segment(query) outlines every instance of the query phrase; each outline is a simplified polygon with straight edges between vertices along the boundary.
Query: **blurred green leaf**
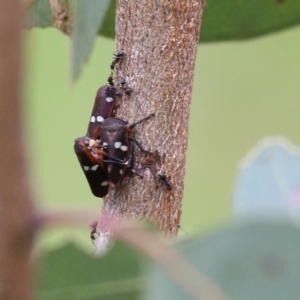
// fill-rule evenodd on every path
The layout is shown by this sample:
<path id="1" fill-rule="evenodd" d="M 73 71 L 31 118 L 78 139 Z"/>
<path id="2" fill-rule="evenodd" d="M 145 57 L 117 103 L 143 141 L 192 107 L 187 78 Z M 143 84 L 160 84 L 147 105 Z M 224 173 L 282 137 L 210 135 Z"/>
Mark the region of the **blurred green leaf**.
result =
<path id="1" fill-rule="evenodd" d="M 280 0 L 234 0 L 230 1 L 216 0 L 207 0 L 201 30 L 201 42 L 208 42 L 232 40 L 241 40 L 255 37 L 274 32 L 299 24 L 300 20 L 300 1 Z M 116 6 L 115 1 L 105 0 L 100 1 L 96 0 L 83 1 L 77 0 L 60 0 L 57 2 L 70 9 L 73 13 L 69 15 L 69 19 L 73 20 L 71 37 L 72 41 L 72 78 L 75 79 L 79 76 L 82 65 L 87 60 L 98 32 L 107 37 L 114 38 L 115 32 L 115 16 Z M 53 25 L 54 20 L 48 0 L 36 0 L 26 9 L 26 27 L 31 28 L 35 26 L 44 28 Z"/>
<path id="2" fill-rule="evenodd" d="M 122 244 L 117 243 L 107 255 L 100 258 L 96 258 L 81 251 L 71 244 L 65 246 L 47 254 L 41 259 L 40 270 L 39 285 L 37 299 L 42 300 L 54 299 L 58 300 L 111 299 L 126 299 L 131 300 L 137 299 L 144 285 L 144 279 L 143 264 L 145 261 L 140 255 L 130 248 Z"/>
<path id="3" fill-rule="evenodd" d="M 232 40 L 240 40 L 247 39 L 279 31 L 299 24 L 300 22 L 300 1 L 278 0 L 234 0 L 230 1 L 216 0 L 207 0 L 206 3 L 201 29 L 201 37 L 200 42 L 210 42 Z M 115 30 L 114 25 L 114 19 L 116 6 L 113 0 L 108 11 L 109 13 L 104 22 L 105 26 L 102 27 L 100 33 L 113 39 Z"/>
<path id="4" fill-rule="evenodd" d="M 116 1 L 110 1 L 110 4 L 108 9 L 103 23 L 99 31 L 99 34 L 109 38 L 114 38 L 115 36 L 115 21 L 116 5 Z"/>
<path id="5" fill-rule="evenodd" d="M 240 40 L 247 39 L 279 31 L 299 24 L 300 20 L 300 1 L 286 0 L 233 0 L 229 1 L 217 0 L 207 0 L 206 3 L 201 30 L 201 42 L 208 42 L 232 40 Z"/>
<path id="6" fill-rule="evenodd" d="M 110 0 L 100 0 L 102 1 L 94 0 L 85 1 L 75 0 L 59 0 L 58 2 L 65 8 L 68 15 L 66 19 L 73 20 L 72 24 L 71 37 L 72 42 L 71 51 L 72 52 L 71 61 L 72 78 L 75 79 L 79 76 L 81 69 L 84 63 L 88 58 L 99 30 L 104 21 L 107 10 L 110 4 Z M 49 0 L 36 0 L 28 7 L 27 11 L 25 27 L 30 28 L 36 26 L 41 28 L 52 26 L 55 21 L 49 4 Z"/>
<path id="7" fill-rule="evenodd" d="M 233 40 L 241 40 L 255 37 L 285 29 L 300 24 L 300 2 L 288 0 L 234 0 L 230 1 L 216 0 L 207 0 L 204 13 L 201 31 L 201 42 L 207 42 Z M 75 0 L 71 1 L 63 0 L 67 3 L 72 6 L 77 2 L 81 7 L 75 17 L 75 23 L 77 18 L 83 18 L 78 22 L 82 25 L 82 20 L 89 23 L 94 22 L 97 24 L 100 34 L 114 39 L 115 31 L 115 17 L 116 5 L 115 1 L 103 0 L 102 1 L 92 0 L 86 2 Z M 34 26 L 43 27 L 52 26 L 53 19 L 49 5 L 48 0 L 36 0 L 27 10 L 27 26 L 31 28 Z M 85 29 L 90 29 L 88 23 Z"/>
<path id="8" fill-rule="evenodd" d="M 95 0 L 83 1 L 77 0 L 76 2 L 74 19 L 73 28 L 71 36 L 72 42 L 72 76 L 74 80 L 79 76 L 83 63 L 87 60 L 90 53 L 99 29 L 104 19 L 107 10 L 109 6 L 109 0 Z"/>
<path id="9" fill-rule="evenodd" d="M 296 25 L 300 23 L 300 1 L 278 0 L 234 0 L 230 1 L 216 0 L 207 0 L 206 3 L 201 29 L 201 37 L 200 42 L 210 42 L 232 40 L 240 40 L 247 39 L 279 31 Z M 113 38 L 115 33 L 115 27 L 114 23 L 116 6 L 114 1 L 112 1 L 103 26 L 100 31 L 101 34 L 107 37 Z"/>
<path id="10" fill-rule="evenodd" d="M 285 29 L 300 24 L 300 1 L 280 0 L 233 0 L 229 1 L 217 0 L 207 0 L 204 12 L 201 28 L 201 35 L 200 42 L 211 42 L 233 40 L 241 40 L 256 37 Z M 104 25 L 101 29 L 100 33 L 107 37 L 113 38 L 115 32 L 114 23 L 116 6 L 113 0 L 108 12 L 109 12 L 105 20 Z"/>
<path id="11" fill-rule="evenodd" d="M 28 28 L 39 27 L 43 28 L 52 26 L 54 20 L 48 0 L 36 0 L 27 8 L 25 18 L 25 27 Z"/>
<path id="12" fill-rule="evenodd" d="M 235 215 L 238 219 L 244 220 L 250 218 L 258 217 L 263 218 L 273 216 L 290 218 L 295 216 L 299 221 L 300 211 L 300 148 L 293 145 L 287 140 L 282 138 L 266 138 L 257 145 L 246 157 L 241 165 L 236 184 L 234 196 L 234 203 L 233 207 Z"/>
<path id="13" fill-rule="evenodd" d="M 191 265 L 218 286 L 229 299 L 242 300 L 293 300 L 298 299 L 300 292 L 299 280 L 300 276 L 300 262 L 299 258 L 300 238 L 300 232 L 298 228 L 285 224 L 275 223 L 271 224 L 250 224 L 225 230 L 204 239 L 195 239 L 182 245 L 181 252 Z M 191 298 L 172 281 L 162 270 L 157 267 L 153 270 L 150 282 L 150 286 L 144 299 L 150 300 L 165 299 L 187 300 Z"/>

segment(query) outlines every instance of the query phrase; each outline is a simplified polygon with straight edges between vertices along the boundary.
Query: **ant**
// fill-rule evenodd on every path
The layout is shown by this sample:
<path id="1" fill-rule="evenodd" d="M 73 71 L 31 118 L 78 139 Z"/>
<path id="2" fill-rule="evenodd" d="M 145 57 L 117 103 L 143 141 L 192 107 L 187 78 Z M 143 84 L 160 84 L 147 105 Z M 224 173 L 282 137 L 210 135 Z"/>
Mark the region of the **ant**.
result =
<path id="1" fill-rule="evenodd" d="M 132 89 L 127 85 L 129 84 L 125 81 L 124 77 L 119 84 L 119 86 L 124 92 L 127 96 L 131 96 L 130 95 L 132 91 Z"/>
<path id="2" fill-rule="evenodd" d="M 112 54 L 114 55 L 114 59 L 111 64 L 110 67 L 113 72 L 115 67 L 126 55 L 125 52 L 121 51 L 116 54 Z"/>
<path id="3" fill-rule="evenodd" d="M 98 234 L 97 229 L 98 223 L 99 222 L 95 221 L 90 225 L 91 233 L 90 231 L 90 236 L 94 244 L 95 238 L 96 240 L 95 234 Z"/>

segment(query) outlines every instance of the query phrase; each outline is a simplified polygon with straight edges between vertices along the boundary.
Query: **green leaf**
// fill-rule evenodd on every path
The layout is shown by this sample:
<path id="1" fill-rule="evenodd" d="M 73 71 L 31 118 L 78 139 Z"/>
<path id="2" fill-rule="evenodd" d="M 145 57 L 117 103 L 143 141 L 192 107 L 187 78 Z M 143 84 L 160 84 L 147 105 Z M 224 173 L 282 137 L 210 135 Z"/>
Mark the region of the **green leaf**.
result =
<path id="1" fill-rule="evenodd" d="M 49 0 L 36 0 L 27 8 L 25 18 L 25 27 L 28 28 L 39 27 L 43 28 L 52 26 L 54 19 L 49 3 Z"/>
<path id="2" fill-rule="evenodd" d="M 99 29 L 104 19 L 107 10 L 109 6 L 109 0 L 90 0 L 88 1 L 76 0 L 73 28 L 71 36 L 72 42 L 72 76 L 74 80 L 79 76 L 83 63 L 87 60 L 90 53 Z"/>
<path id="3" fill-rule="evenodd" d="M 203 274 L 220 288 L 228 299 L 241 300 L 293 300 L 299 298 L 300 290 L 299 280 L 300 276 L 300 262 L 299 258 L 300 240 L 300 232 L 298 228 L 285 224 L 275 223 L 271 224 L 249 224 L 224 230 L 205 239 L 198 239 L 185 243 L 181 248 L 181 252 L 194 268 Z M 159 268 L 155 268 L 152 273 L 149 289 L 145 298 L 146 300 L 166 299 L 187 300 L 192 298 L 182 290 Z M 192 281 L 194 278 L 186 278 Z"/>
<path id="4" fill-rule="evenodd" d="M 229 1 L 217 0 L 207 0 L 205 8 L 201 30 L 201 42 L 205 42 L 248 39 L 288 28 L 299 24 L 300 20 L 300 1 L 282 0 L 233 0 Z M 80 5 L 80 10 L 77 16 L 88 14 L 92 18 L 100 18 L 94 22 L 99 21 L 100 34 L 114 39 L 115 31 L 115 16 L 116 6 L 115 1 L 103 0 L 104 1 L 91 0 L 89 1 L 79 1 Z M 27 10 L 27 26 L 30 27 L 36 26 L 41 27 L 52 26 L 53 18 L 49 4 L 49 0 L 36 0 Z M 79 0 L 68 1 L 64 0 L 71 5 Z M 87 17 L 86 21 L 92 21 Z"/>
<path id="5" fill-rule="evenodd" d="M 300 20 L 300 1 L 284 0 L 233 0 L 229 1 L 219 0 L 207 0 L 201 30 L 201 42 L 207 42 L 248 39 L 288 28 L 299 24 Z M 115 32 L 115 16 L 116 6 L 115 1 L 105 0 L 91 0 L 87 1 L 77 0 L 58 0 L 67 10 L 69 14 L 68 20 L 73 20 L 71 37 L 72 39 L 72 78 L 74 79 L 78 77 L 83 64 L 88 58 L 97 34 L 99 33 L 110 38 L 114 38 Z M 26 27 L 29 28 L 36 26 L 44 28 L 49 26 L 53 26 L 55 22 L 48 0 L 36 0 L 26 9 Z"/>
<path id="6" fill-rule="evenodd" d="M 91 0 L 87 1 L 77 0 L 59 0 L 58 3 L 65 9 L 64 14 L 66 14 L 66 20 L 72 20 L 71 38 L 72 42 L 71 47 L 71 62 L 72 78 L 75 79 L 79 76 L 82 66 L 88 58 L 93 46 L 96 37 L 101 26 L 102 25 L 111 2 L 108 0 Z M 26 11 L 26 20 L 25 27 L 30 28 L 35 26 L 45 28 L 53 25 L 56 21 L 54 17 L 48 0 L 36 0 Z M 64 21 L 63 17 L 61 21 L 56 23 L 60 24 Z M 66 24 L 67 29 L 71 24 Z"/>
<path id="7" fill-rule="evenodd" d="M 300 214 L 300 149 L 285 139 L 281 138 L 266 138 L 261 141 L 246 157 L 240 167 L 235 189 L 233 209 L 236 217 L 241 220 L 248 218 L 264 218 L 272 216 L 299 220 Z"/>
<path id="8" fill-rule="evenodd" d="M 105 17 L 103 24 L 100 29 L 99 34 L 109 38 L 114 38 L 115 36 L 115 21 L 116 5 L 116 1 L 110 1 L 110 4 Z"/>
<path id="9" fill-rule="evenodd" d="M 145 262 L 140 255 L 130 248 L 122 244 L 117 243 L 113 248 L 106 256 L 100 258 L 96 258 L 81 251 L 70 244 L 49 253 L 44 256 L 39 264 L 40 268 L 39 285 L 37 299 L 44 300 L 53 299 L 57 300 L 112 299 L 125 299 L 132 300 L 137 299 L 144 285 L 143 263 Z"/>
<path id="10" fill-rule="evenodd" d="M 206 3 L 201 30 L 201 42 L 207 42 L 231 40 L 240 40 L 247 39 L 279 31 L 299 24 L 300 20 L 300 1 L 288 0 L 232 0 L 228 1 L 220 0 L 207 0 Z"/>
<path id="11" fill-rule="evenodd" d="M 300 24 L 300 1 L 278 0 L 233 0 L 229 1 L 217 0 L 207 0 L 206 3 L 201 29 L 201 37 L 200 42 L 210 42 L 232 40 L 240 40 L 247 39 L 279 31 Z M 112 38 L 114 37 L 115 29 L 114 23 L 116 6 L 114 1 L 112 1 L 104 23 L 106 25 L 101 28 L 100 34 Z"/>

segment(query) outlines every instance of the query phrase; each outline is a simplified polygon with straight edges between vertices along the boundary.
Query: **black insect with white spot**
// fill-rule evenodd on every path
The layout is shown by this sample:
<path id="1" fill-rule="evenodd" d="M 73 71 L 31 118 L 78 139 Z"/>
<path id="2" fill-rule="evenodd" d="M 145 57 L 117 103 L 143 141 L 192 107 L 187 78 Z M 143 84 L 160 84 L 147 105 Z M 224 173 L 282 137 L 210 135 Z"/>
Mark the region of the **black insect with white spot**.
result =
<path id="1" fill-rule="evenodd" d="M 86 136 L 75 139 L 74 150 L 83 171 L 87 180 L 91 190 L 94 196 L 102 198 L 108 194 L 110 186 L 110 182 L 107 173 L 107 164 L 118 164 L 116 165 L 124 164 L 124 161 L 122 161 L 117 158 L 111 156 L 105 152 L 107 145 L 103 145 L 100 140 L 96 139 L 100 133 L 100 126 L 99 125 L 91 137 Z"/>
<path id="2" fill-rule="evenodd" d="M 135 126 L 140 123 L 147 120 L 155 114 L 152 114 L 147 117 L 140 120 L 134 124 L 130 125 L 124 120 L 117 118 L 110 118 L 103 120 L 102 125 L 98 125 L 91 136 L 82 137 L 75 139 L 74 149 L 82 169 L 94 196 L 102 198 L 108 194 L 110 187 L 110 183 L 116 184 L 121 182 L 131 169 L 133 171 L 133 163 L 134 159 L 133 154 L 133 143 L 137 145 L 143 152 L 151 153 L 143 148 L 130 134 Z"/>
<path id="3" fill-rule="evenodd" d="M 102 198 L 108 194 L 111 183 L 115 184 L 119 183 L 128 175 L 130 170 L 134 171 L 134 152 L 133 145 L 135 144 L 139 147 L 141 151 L 151 153 L 143 148 L 131 135 L 133 128 L 138 124 L 149 119 L 153 114 L 131 125 L 127 122 L 119 118 L 115 118 L 114 114 L 116 106 L 116 98 L 121 96 L 114 84 L 114 68 L 126 54 L 122 51 L 114 55 L 114 59 L 111 65 L 112 72 L 108 79 L 108 85 L 103 86 L 98 89 L 88 127 L 86 136 L 75 139 L 74 149 L 82 169 L 94 196 Z M 128 96 L 131 90 L 123 79 L 119 86 Z"/>
<path id="4" fill-rule="evenodd" d="M 89 138 L 85 136 L 75 139 L 74 150 L 76 154 L 83 171 L 85 175 L 91 190 L 94 196 L 103 198 L 102 197 L 106 196 L 109 191 L 109 182 L 107 178 L 106 170 L 104 162 L 105 154 L 103 149 L 95 147 L 95 140 Z"/>
<path id="5" fill-rule="evenodd" d="M 151 114 L 129 126 L 126 121 L 118 118 L 109 118 L 103 121 L 102 125 L 100 127 L 100 134 L 99 138 L 101 141 L 102 145 L 106 147 L 104 150 L 108 156 L 119 160 L 119 163 L 114 161 L 105 163 L 106 168 L 107 172 L 107 177 L 109 181 L 115 184 L 121 182 L 124 177 L 128 172 L 126 171 L 133 169 L 133 143 L 137 145 L 143 152 L 151 153 L 143 148 L 140 143 L 130 136 L 132 131 L 136 125 L 147 120 L 155 114 Z"/>
<path id="6" fill-rule="evenodd" d="M 116 97 L 120 96 L 117 91 L 114 87 L 107 85 L 105 85 L 101 87 L 97 91 L 94 104 L 88 127 L 87 134 L 88 137 L 91 137 L 94 133 L 96 129 L 99 125 L 101 125 L 104 120 L 113 116 L 116 103 Z"/>

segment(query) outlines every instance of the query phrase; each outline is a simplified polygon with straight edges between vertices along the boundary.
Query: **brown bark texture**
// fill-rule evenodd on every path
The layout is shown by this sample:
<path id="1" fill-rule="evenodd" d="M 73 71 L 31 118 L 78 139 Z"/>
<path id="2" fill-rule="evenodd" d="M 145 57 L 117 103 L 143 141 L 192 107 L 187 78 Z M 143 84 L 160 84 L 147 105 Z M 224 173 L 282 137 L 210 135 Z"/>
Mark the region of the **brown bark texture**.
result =
<path id="1" fill-rule="evenodd" d="M 31 275 L 30 252 L 33 233 L 31 196 L 27 179 L 23 141 L 22 123 L 21 116 L 21 95 L 20 91 L 21 65 L 21 28 L 22 24 L 21 1 L 2 0 L 0 4 L 0 119 L 0 234 L 0 300 L 31 299 L 30 291 L 31 283 Z"/>
<path id="2" fill-rule="evenodd" d="M 160 229 L 168 236 L 176 236 L 180 221 L 183 194 L 190 111 L 191 97 L 196 55 L 200 29 L 205 0 L 163 0 L 155 1 L 143 0 L 139 1 L 119 0 L 117 4 L 116 27 L 117 50 L 126 52 L 126 56 L 117 67 L 116 74 L 117 83 L 124 77 L 133 91 L 130 97 L 124 96 L 116 116 L 128 120 L 130 124 L 154 112 L 154 117 L 136 127 L 134 131 L 134 137 L 141 143 L 144 148 L 155 152 L 161 162 L 159 169 L 168 176 L 172 185 L 172 191 L 168 190 L 161 180 L 152 174 L 148 168 L 144 171 L 144 180 L 134 176 L 126 178 L 122 184 L 112 188 L 110 194 L 105 198 L 99 227 L 102 233 L 109 231 L 110 223 L 126 219 L 150 219 L 157 223 Z M 136 166 L 142 160 L 155 157 L 136 150 Z"/>

